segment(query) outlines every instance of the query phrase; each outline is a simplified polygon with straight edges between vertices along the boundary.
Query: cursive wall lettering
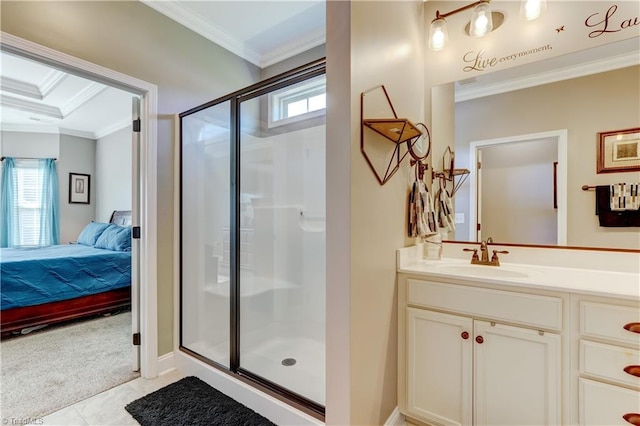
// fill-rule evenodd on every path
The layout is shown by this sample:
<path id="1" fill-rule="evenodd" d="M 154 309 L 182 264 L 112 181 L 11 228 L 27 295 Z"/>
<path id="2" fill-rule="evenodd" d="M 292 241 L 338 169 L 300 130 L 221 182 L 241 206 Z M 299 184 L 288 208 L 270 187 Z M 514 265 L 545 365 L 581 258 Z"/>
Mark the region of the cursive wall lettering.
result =
<path id="1" fill-rule="evenodd" d="M 529 55 L 553 49 L 552 46 L 547 44 L 547 45 L 523 51 L 500 57 L 486 57 L 484 49 L 478 52 L 470 51 L 463 56 L 463 60 L 467 65 L 463 67 L 463 72 L 480 71 L 485 71 L 486 69 L 494 67 L 504 62 L 510 62 Z"/>
<path id="2" fill-rule="evenodd" d="M 589 33 L 589 38 L 595 38 L 607 33 L 615 33 L 640 25 L 640 20 L 638 16 L 619 20 L 613 19 L 618 9 L 618 5 L 612 5 L 602 17 L 600 13 L 595 13 L 586 18 L 585 22 L 585 26 L 591 28 L 599 28 Z"/>

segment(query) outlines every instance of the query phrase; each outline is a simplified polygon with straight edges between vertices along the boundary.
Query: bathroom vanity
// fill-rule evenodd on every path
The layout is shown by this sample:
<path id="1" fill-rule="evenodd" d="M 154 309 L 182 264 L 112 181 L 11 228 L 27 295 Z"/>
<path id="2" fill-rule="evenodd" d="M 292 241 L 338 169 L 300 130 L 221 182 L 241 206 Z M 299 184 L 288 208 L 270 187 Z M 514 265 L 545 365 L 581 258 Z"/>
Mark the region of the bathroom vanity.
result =
<path id="1" fill-rule="evenodd" d="M 471 265 L 464 257 L 423 260 L 418 246 L 398 250 L 399 353 L 398 388 L 399 407 L 409 424 L 448 425 L 475 425 L 520 424 L 551 425 L 570 424 L 593 425 L 640 425 L 640 276 L 637 271 L 640 264 L 640 253 L 622 253 L 628 267 L 615 269 L 587 269 L 574 267 L 575 260 L 564 262 L 572 267 L 547 266 L 543 264 L 504 263 L 500 266 Z M 580 256 L 600 256 L 600 261 L 586 262 L 591 268 L 602 263 L 602 252 L 584 252 Z M 527 254 L 509 247 L 515 260 L 532 257 Z M 552 254 L 558 264 L 558 257 L 569 256 L 567 250 L 555 249 Z M 458 244 L 451 250 L 460 251 L 463 245 Z"/>

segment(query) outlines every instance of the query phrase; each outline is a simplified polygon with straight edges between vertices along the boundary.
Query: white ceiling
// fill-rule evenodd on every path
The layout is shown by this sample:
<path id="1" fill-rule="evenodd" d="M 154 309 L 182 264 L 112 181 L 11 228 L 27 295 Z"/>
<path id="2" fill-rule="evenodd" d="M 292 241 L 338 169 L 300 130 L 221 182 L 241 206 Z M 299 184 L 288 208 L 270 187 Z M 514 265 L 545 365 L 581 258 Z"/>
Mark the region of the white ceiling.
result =
<path id="1" fill-rule="evenodd" d="M 186 27 L 261 68 L 268 66 L 325 43 L 326 37 L 326 17 L 324 0 L 288 0 L 282 1 L 262 0 L 209 1 L 157 0 L 139 0 Z"/>

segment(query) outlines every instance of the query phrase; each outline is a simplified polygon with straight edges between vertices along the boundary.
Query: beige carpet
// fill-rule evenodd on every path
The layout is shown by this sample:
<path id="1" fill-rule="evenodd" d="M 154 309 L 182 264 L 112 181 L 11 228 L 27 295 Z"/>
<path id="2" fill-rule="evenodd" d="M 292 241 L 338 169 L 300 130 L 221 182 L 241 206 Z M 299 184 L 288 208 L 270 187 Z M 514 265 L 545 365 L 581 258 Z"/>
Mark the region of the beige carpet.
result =
<path id="1" fill-rule="evenodd" d="M 29 334 L 4 340 L 0 344 L 1 379 L 0 384 L 0 416 L 3 422 L 12 419 L 38 418 L 91 396 L 138 377 L 139 373 L 131 372 L 131 312 L 124 312 L 116 315 L 101 317 L 33 332 Z"/>

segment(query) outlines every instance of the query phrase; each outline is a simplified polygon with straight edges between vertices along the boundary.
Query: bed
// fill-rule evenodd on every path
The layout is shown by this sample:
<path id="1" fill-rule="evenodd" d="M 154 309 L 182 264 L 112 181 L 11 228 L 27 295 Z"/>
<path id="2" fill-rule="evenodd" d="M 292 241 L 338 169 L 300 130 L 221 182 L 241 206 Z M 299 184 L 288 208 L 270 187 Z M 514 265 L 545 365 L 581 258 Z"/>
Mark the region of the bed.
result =
<path id="1" fill-rule="evenodd" d="M 2 338 L 22 330 L 98 314 L 102 314 L 129 307 L 131 302 L 131 211 L 114 211 L 108 223 L 91 222 L 81 232 L 76 243 L 39 248 L 0 248 L 0 321 Z"/>

